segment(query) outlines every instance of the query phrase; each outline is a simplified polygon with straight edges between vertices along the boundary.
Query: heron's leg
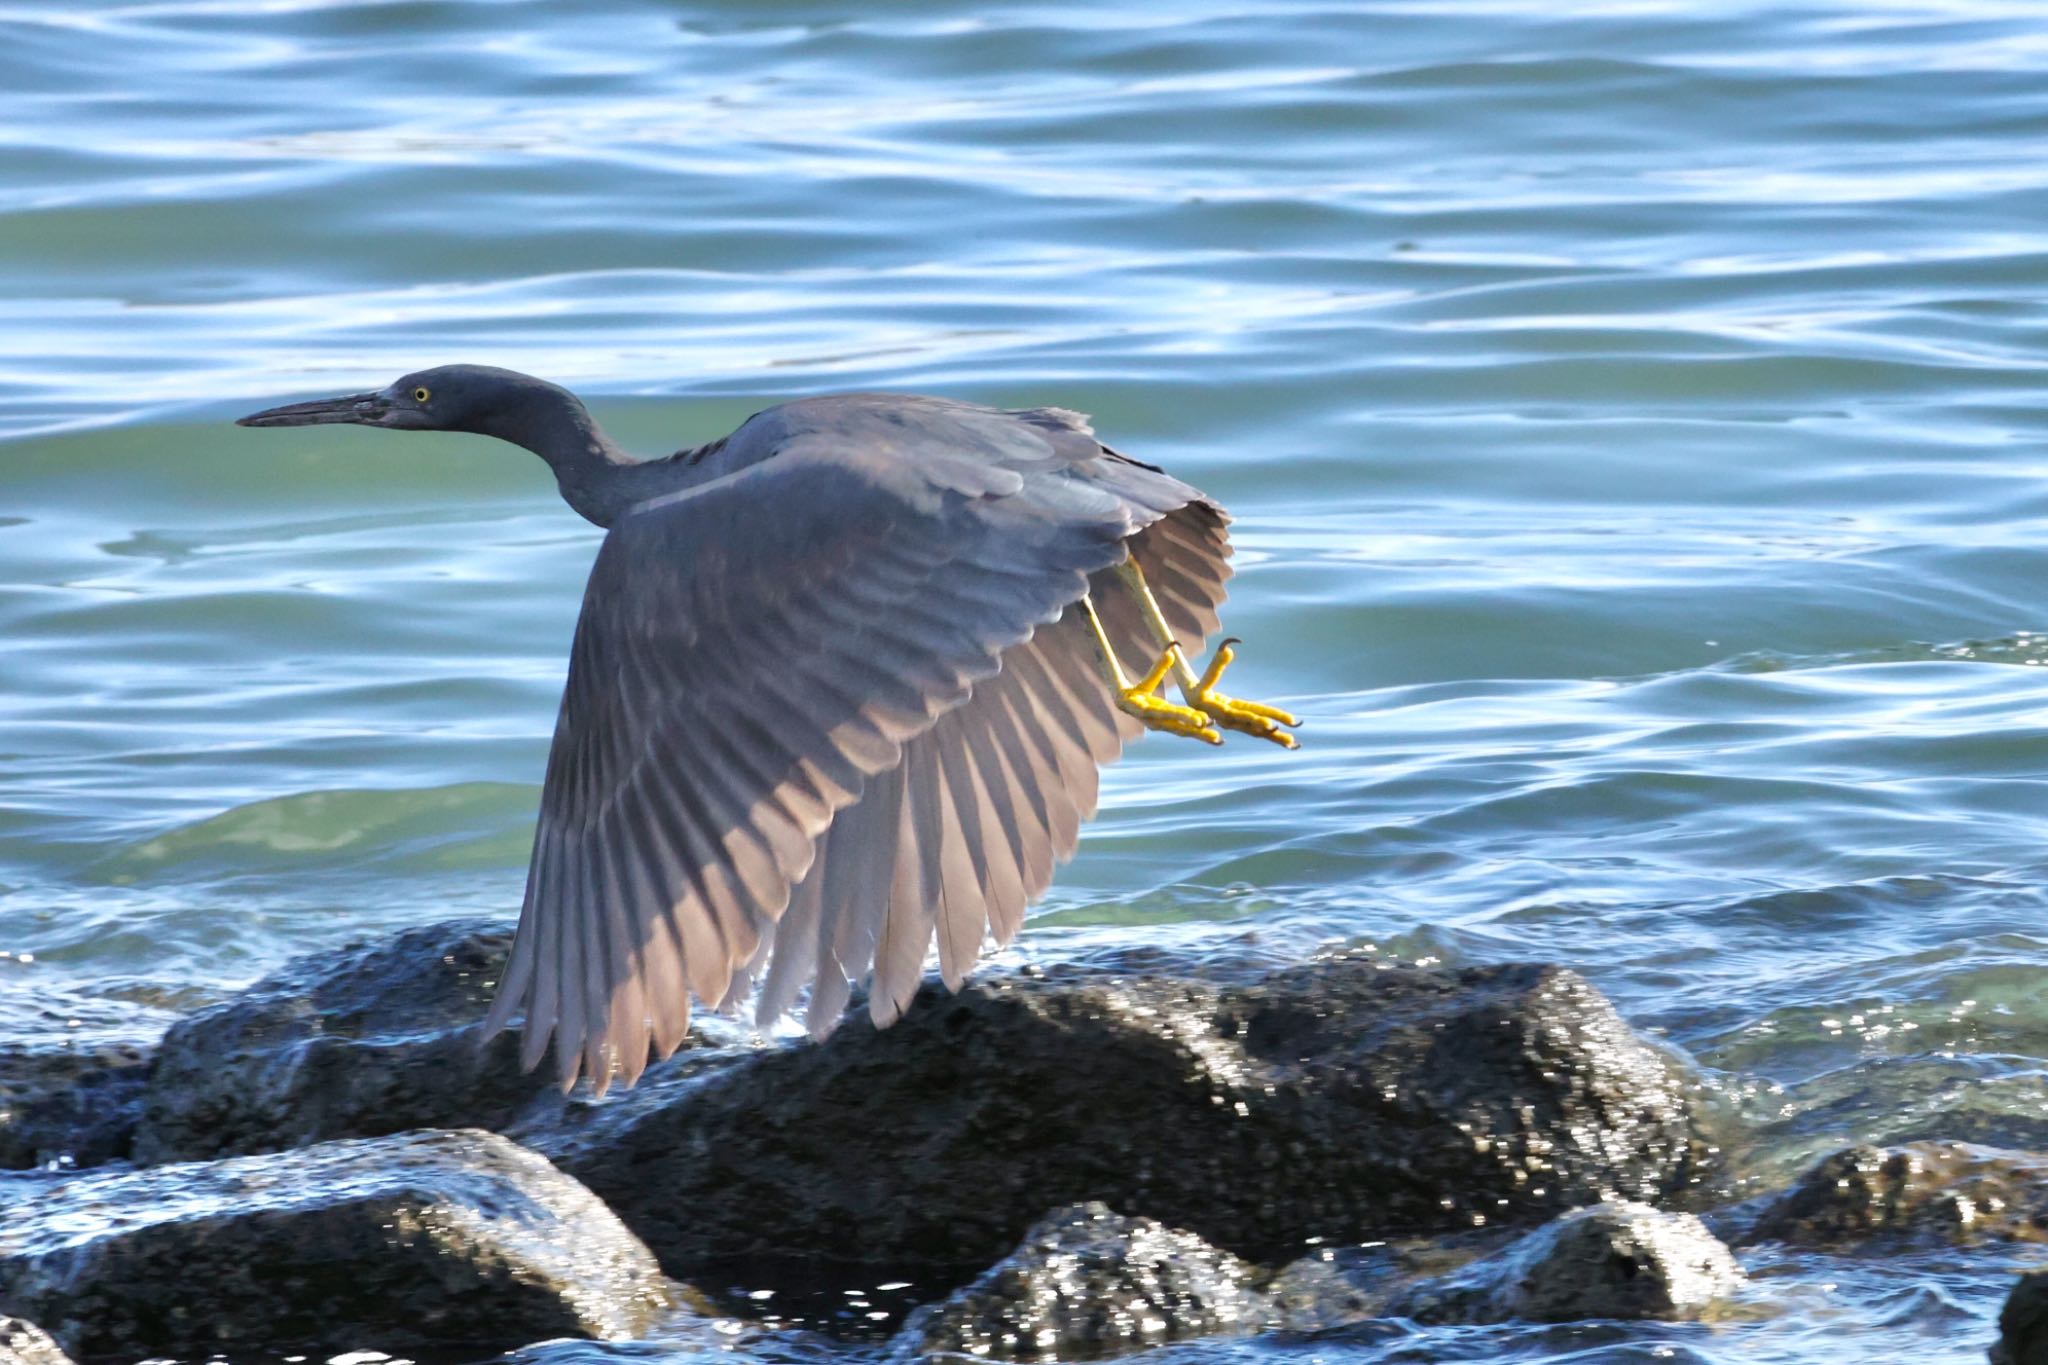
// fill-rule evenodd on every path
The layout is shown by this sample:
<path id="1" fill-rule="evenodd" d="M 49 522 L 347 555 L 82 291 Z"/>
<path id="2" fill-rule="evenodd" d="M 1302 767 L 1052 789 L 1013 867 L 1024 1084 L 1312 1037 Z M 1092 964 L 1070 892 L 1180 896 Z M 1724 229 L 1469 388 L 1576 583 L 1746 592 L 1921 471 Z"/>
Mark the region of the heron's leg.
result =
<path id="1" fill-rule="evenodd" d="M 1172 634 L 1133 554 L 1117 570 L 1136 596 L 1147 624 L 1156 639 L 1168 648 L 1171 664 L 1187 705 L 1211 718 L 1217 725 L 1266 739 L 1289 749 L 1298 747 L 1296 739 L 1280 727 L 1295 727 L 1301 722 L 1289 712 L 1265 704 L 1233 698 L 1216 691 L 1216 684 L 1234 658 L 1237 639 L 1226 639 L 1220 644 L 1204 672 L 1198 678 L 1172 642 Z"/>
<path id="2" fill-rule="evenodd" d="M 1161 656 L 1144 678 L 1134 684 L 1128 679 L 1090 599 L 1085 596 L 1080 601 L 1094 634 L 1100 667 L 1117 707 L 1150 728 L 1218 744 L 1223 740 L 1204 712 L 1171 702 L 1157 694 L 1176 661 L 1185 670 L 1178 646 L 1167 641 Z"/>

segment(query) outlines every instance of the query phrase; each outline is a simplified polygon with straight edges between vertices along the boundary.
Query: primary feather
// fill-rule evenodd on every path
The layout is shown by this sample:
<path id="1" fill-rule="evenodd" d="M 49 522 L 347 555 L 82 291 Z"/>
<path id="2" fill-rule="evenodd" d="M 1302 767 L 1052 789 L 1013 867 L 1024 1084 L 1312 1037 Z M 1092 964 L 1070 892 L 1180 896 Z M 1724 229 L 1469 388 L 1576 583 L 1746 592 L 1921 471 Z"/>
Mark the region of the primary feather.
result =
<path id="1" fill-rule="evenodd" d="M 632 507 L 614 523 L 589 578 L 548 768 L 519 934 L 486 1028 L 496 1031 L 524 1012 L 526 1058 L 537 1061 L 551 1033 L 565 1086 L 586 1069 L 601 1092 L 615 1069 L 629 1081 L 685 1037 L 691 997 L 717 1005 L 762 964 L 761 1018 L 782 1014 L 812 982 L 811 1030 L 830 1029 L 854 986 L 870 976 L 869 1011 L 877 1024 L 893 1022 L 912 997 L 935 938 L 944 979 L 957 987 L 989 936 L 1008 941 L 1095 809 L 1097 765 L 1114 759 L 1138 726 L 1111 706 L 1084 622 L 1068 610 L 1099 576 L 1135 552 L 1183 644 L 1194 650 L 1213 630 L 1228 571 L 1224 515 L 1185 484 L 1105 450 L 1078 416 L 1054 410 L 1005 412 L 935 399 L 856 396 L 792 403 L 759 415 L 698 465 L 695 482 Z M 1100 591 L 1106 626 L 1129 659 L 1154 652 L 1134 607 Z"/>

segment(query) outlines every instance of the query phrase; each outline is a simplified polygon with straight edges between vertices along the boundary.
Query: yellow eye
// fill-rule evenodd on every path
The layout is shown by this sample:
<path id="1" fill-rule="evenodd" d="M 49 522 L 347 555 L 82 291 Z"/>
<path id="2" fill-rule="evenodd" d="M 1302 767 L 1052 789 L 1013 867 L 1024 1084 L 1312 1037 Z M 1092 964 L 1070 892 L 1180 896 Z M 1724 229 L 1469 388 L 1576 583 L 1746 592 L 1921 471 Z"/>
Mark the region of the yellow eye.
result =
<path id="1" fill-rule="evenodd" d="M 430 390 L 423 386 L 413 389 L 412 397 L 416 404 L 425 404 L 430 400 L 431 396 Z"/>

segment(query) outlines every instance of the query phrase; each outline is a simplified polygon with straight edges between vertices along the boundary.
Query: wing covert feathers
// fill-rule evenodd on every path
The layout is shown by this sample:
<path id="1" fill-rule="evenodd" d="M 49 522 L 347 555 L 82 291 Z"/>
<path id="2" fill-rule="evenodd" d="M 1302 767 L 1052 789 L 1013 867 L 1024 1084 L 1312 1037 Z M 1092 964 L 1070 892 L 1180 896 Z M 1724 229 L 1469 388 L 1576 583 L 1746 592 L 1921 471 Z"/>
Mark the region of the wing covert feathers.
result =
<path id="1" fill-rule="evenodd" d="M 757 1010 L 764 1022 L 787 1012 L 810 985 L 809 1030 L 829 1032 L 863 980 L 876 1024 L 893 1023 L 912 998 L 934 946 L 945 983 L 957 988 L 988 940 L 1008 942 L 1095 810 L 1098 766 L 1114 759 L 1139 727 L 1110 704 L 1084 620 L 1068 610 L 1100 575 L 1097 607 L 1126 662 L 1148 662 L 1155 651 L 1129 595 L 1108 586 L 1126 553 L 1137 556 L 1172 627 L 1191 651 L 1214 630 L 1229 571 L 1225 515 L 1177 481 L 1102 449 L 1079 417 L 1049 408 L 1008 415 L 935 400 L 886 400 L 858 415 L 887 427 L 893 404 L 916 404 L 916 434 L 935 445 L 877 456 L 875 439 L 829 442 L 793 404 L 750 420 L 726 447 L 739 460 L 754 424 L 775 417 L 776 455 L 638 507 L 614 525 L 591 572 L 548 766 L 519 931 L 485 1029 L 493 1034 L 523 1012 L 522 1064 L 537 1065 L 551 1041 L 565 1090 L 586 1070 L 601 1094 L 615 1072 L 631 1085 L 652 1055 L 668 1057 L 686 1038 L 691 1000 L 735 1004 L 761 973 Z"/>

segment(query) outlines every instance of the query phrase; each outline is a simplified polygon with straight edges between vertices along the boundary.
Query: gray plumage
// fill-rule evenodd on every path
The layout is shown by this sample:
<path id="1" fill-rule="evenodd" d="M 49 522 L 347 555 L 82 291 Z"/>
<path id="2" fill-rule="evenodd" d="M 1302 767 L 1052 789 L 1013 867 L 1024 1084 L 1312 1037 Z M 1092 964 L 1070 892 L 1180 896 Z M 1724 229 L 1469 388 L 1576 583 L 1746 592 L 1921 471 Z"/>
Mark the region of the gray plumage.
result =
<path id="1" fill-rule="evenodd" d="M 551 1039 L 565 1087 L 586 1069 L 601 1093 L 615 1070 L 629 1083 L 684 1039 L 692 995 L 712 1005 L 737 1003 L 758 977 L 761 1018 L 787 1012 L 808 983 L 811 1032 L 829 1031 L 863 979 L 876 1025 L 892 1023 L 909 1002 L 935 943 L 944 980 L 956 988 L 990 937 L 1007 943 L 1096 808 L 1097 773 L 1141 727 L 1110 703 L 1077 602 L 1134 554 L 1179 641 L 1192 652 L 1216 630 L 1230 553 L 1224 512 L 1188 485 L 1103 447 L 1080 415 L 1052 408 L 1005 411 L 931 397 L 856 393 L 798 400 L 756 414 L 723 440 L 661 460 L 637 461 L 617 450 L 568 391 L 510 371 L 456 365 L 409 375 L 382 392 L 270 410 L 241 420 L 259 426 L 328 422 L 478 432 L 522 444 L 547 460 L 569 505 L 608 531 L 588 580 L 552 746 L 516 943 L 486 1026 L 493 1033 L 524 1013 L 523 1061 L 537 1065 Z M 1130 595 L 1097 590 L 1092 596 L 1118 653 L 1146 659 L 1157 651 Z"/>

